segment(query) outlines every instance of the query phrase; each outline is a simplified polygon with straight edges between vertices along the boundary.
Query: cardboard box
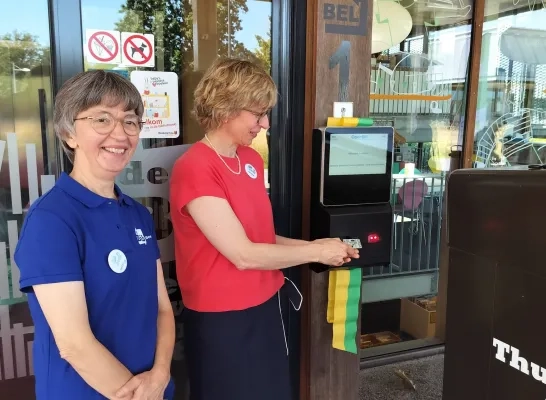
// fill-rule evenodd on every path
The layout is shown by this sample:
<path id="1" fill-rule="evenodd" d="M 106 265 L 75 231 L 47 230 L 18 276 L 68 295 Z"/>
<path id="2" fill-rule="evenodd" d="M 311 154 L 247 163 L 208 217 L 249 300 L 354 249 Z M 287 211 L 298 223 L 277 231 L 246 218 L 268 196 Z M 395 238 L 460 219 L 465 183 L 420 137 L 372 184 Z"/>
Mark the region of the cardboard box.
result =
<path id="1" fill-rule="evenodd" d="M 417 339 L 421 339 L 435 337 L 436 329 L 436 297 L 423 299 L 415 298 L 405 298 L 401 300 L 400 330 L 405 332 Z"/>
<path id="2" fill-rule="evenodd" d="M 362 349 L 395 343 L 399 342 L 401 341 L 400 337 L 389 331 L 380 332 L 371 334 L 365 334 L 361 335 L 360 340 L 360 348 Z"/>

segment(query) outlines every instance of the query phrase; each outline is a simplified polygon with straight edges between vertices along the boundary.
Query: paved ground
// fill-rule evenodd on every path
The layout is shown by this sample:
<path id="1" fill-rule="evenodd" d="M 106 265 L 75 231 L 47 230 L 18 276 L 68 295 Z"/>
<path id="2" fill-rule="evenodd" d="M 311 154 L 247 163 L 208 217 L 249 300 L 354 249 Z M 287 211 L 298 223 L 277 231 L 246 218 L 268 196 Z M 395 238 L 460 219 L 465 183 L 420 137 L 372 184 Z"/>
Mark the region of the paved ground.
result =
<path id="1" fill-rule="evenodd" d="M 396 364 L 367 369 L 360 372 L 361 379 L 360 396 L 360 400 L 442 400 L 442 394 L 443 366 L 444 358 L 442 354 L 436 356 L 419 359 Z M 397 368 L 401 369 L 412 380 L 416 387 L 415 391 L 409 389 L 404 386 L 402 379 L 397 376 L 394 371 Z"/>

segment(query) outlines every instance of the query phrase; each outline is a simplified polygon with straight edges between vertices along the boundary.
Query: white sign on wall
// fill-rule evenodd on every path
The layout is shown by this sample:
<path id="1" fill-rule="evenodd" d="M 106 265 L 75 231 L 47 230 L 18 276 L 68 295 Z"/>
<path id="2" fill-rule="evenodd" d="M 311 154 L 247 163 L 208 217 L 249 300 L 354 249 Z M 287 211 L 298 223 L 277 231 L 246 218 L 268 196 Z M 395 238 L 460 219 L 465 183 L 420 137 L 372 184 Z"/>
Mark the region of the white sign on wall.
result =
<path id="1" fill-rule="evenodd" d="M 91 29 L 86 29 L 86 45 L 85 52 L 87 60 L 90 63 L 119 64 L 121 61 L 121 57 L 120 32 L 116 31 Z"/>
<path id="2" fill-rule="evenodd" d="M 121 32 L 121 46 L 122 64 L 126 66 L 155 67 L 155 54 L 154 35 L 150 34 L 133 33 L 127 32 Z"/>
<path id="3" fill-rule="evenodd" d="M 178 105 L 178 77 L 176 73 L 172 72 L 150 71 L 132 71 L 130 77 L 130 81 L 134 84 L 141 94 L 144 107 L 144 116 L 143 114 L 144 125 L 140 135 L 140 139 L 149 138 L 176 138 L 180 135 Z"/>

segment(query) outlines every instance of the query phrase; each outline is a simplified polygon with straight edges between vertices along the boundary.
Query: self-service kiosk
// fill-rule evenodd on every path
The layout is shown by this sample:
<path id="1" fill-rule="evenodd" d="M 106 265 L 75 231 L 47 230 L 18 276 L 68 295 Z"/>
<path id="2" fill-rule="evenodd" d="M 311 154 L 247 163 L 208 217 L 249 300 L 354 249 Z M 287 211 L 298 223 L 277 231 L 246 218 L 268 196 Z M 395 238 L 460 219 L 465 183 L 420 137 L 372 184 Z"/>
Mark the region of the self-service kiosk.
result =
<path id="1" fill-rule="evenodd" d="M 328 127 L 314 130 L 313 135 L 311 200 L 311 239 L 338 237 L 360 249 L 360 258 L 352 261 L 340 268 L 358 268 L 390 264 L 391 238 L 393 214 L 390 202 L 391 190 L 391 177 L 394 131 L 392 127 L 371 126 L 373 127 Z M 318 273 L 331 269 L 321 264 L 312 264 L 311 269 Z"/>
<path id="2" fill-rule="evenodd" d="M 544 400 L 546 396 L 546 351 L 544 311 L 546 307 L 546 236 L 544 232 L 546 225 L 546 172 L 541 165 L 521 168 L 457 170 L 450 175 L 447 185 L 447 225 L 449 253 L 449 264 L 447 288 L 446 332 L 443 400 Z"/>
<path id="3" fill-rule="evenodd" d="M 317 273 L 328 271 L 328 289 L 327 322 L 332 324 L 332 347 L 358 355 L 360 331 L 358 320 L 361 304 L 362 268 L 371 266 L 386 265 L 390 263 L 391 236 L 393 213 L 390 203 L 392 161 L 394 129 L 390 127 L 327 127 L 313 132 L 311 207 L 311 239 L 338 237 L 360 250 L 360 257 L 341 267 L 330 267 L 320 264 L 311 264 L 310 268 Z"/>

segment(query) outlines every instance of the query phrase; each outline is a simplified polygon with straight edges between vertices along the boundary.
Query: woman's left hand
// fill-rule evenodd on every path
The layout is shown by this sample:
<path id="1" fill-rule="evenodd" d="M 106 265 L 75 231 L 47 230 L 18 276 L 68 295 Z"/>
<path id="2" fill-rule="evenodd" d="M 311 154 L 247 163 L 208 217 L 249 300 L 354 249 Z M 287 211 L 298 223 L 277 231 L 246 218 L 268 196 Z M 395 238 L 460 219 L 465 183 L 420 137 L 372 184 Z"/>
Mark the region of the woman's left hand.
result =
<path id="1" fill-rule="evenodd" d="M 170 375 L 168 371 L 162 371 L 158 369 L 153 369 L 137 375 L 136 375 L 123 386 L 116 394 L 117 398 L 121 399 L 140 400 L 164 400 L 164 393 L 168 385 L 170 379 Z"/>

